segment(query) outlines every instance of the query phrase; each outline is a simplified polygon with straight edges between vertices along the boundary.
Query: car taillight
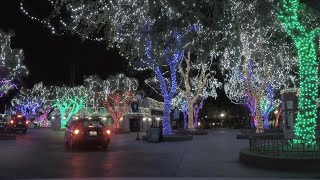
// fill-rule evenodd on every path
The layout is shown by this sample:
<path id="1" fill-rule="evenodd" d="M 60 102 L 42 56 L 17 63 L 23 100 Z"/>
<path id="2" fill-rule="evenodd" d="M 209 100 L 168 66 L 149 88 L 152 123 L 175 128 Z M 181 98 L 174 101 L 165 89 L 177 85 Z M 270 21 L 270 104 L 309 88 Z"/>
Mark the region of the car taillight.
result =
<path id="1" fill-rule="evenodd" d="M 26 124 L 30 123 L 28 122 L 30 121 L 26 121 Z"/>
<path id="2" fill-rule="evenodd" d="M 77 129 L 75 129 L 74 132 L 74 134 L 77 134 L 75 135 L 79 134 L 80 131 Z"/>
<path id="3" fill-rule="evenodd" d="M 108 130 L 105 132 L 109 135 L 111 132 L 112 131 Z"/>
<path id="4" fill-rule="evenodd" d="M 14 122 L 15 121 L 11 120 L 10 123 L 13 124 Z"/>

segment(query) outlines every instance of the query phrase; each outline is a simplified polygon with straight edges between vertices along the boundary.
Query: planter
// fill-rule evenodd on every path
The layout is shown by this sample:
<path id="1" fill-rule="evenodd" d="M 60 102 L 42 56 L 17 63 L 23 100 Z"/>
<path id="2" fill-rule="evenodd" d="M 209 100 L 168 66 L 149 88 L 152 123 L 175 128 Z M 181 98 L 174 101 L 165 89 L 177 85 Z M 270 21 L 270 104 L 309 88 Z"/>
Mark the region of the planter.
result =
<path id="1" fill-rule="evenodd" d="M 175 134 L 180 135 L 207 135 L 208 133 L 207 131 L 201 130 L 177 130 L 175 133 Z"/>
<path id="2" fill-rule="evenodd" d="M 193 136 L 189 135 L 174 135 L 170 136 L 163 136 L 161 141 L 160 139 L 160 142 L 171 142 L 186 141 L 191 141 L 193 140 Z M 148 141 L 149 139 L 150 138 L 146 135 L 143 135 L 142 137 L 142 141 Z"/>

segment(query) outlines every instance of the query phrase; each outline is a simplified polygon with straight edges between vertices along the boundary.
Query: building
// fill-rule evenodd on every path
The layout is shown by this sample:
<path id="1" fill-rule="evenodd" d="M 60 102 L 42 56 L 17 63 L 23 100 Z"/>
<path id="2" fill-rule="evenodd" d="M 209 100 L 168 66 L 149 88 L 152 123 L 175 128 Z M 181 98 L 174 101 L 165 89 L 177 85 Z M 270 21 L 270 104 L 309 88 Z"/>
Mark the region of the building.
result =
<path id="1" fill-rule="evenodd" d="M 293 130 L 294 125 L 298 112 L 298 93 L 299 89 L 297 88 L 288 88 L 290 89 L 285 89 L 280 91 L 281 97 L 282 102 L 281 111 L 282 122 L 279 124 L 281 129 L 288 130 Z"/>

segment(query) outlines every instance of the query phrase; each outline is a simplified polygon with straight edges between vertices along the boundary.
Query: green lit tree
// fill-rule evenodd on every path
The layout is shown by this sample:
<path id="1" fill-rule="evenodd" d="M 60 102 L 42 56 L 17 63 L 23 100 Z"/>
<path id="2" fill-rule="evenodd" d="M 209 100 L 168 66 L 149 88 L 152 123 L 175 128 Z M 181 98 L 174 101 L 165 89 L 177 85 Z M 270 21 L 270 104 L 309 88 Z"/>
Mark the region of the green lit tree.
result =
<path id="1" fill-rule="evenodd" d="M 316 137 L 315 129 L 316 127 L 317 111 L 318 99 L 317 101 L 318 91 L 318 65 L 317 60 L 315 38 L 320 36 L 320 29 L 319 24 L 312 22 L 310 24 L 310 10 L 303 4 L 298 2 L 300 0 L 282 0 L 279 10 L 279 19 L 283 24 L 287 33 L 290 35 L 298 52 L 299 64 L 299 78 L 300 82 L 299 86 L 300 90 L 298 105 L 299 112 L 295 124 L 295 128 L 294 130 L 295 134 L 294 143 L 301 143 L 314 146 Z"/>
<path id="2" fill-rule="evenodd" d="M 88 90 L 83 86 L 73 87 L 73 88 L 62 86 L 64 87 L 55 87 L 55 89 L 57 97 L 53 106 L 58 108 L 60 112 L 61 118 L 61 129 L 63 129 L 69 120 L 84 107 L 87 100 L 86 95 L 88 94 Z"/>

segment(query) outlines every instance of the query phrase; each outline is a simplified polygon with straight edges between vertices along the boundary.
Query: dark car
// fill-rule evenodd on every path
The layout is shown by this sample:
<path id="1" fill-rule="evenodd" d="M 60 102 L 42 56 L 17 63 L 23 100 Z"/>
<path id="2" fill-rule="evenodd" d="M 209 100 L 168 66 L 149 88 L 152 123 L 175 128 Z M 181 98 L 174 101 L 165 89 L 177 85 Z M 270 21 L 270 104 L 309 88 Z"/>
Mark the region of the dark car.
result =
<path id="1" fill-rule="evenodd" d="M 12 133 L 12 132 L 21 131 L 25 134 L 26 133 L 28 128 L 28 124 L 29 122 L 25 116 L 21 115 L 12 115 L 8 118 L 7 123 L 7 131 Z"/>
<path id="2" fill-rule="evenodd" d="M 110 137 L 111 131 L 105 127 L 101 120 L 95 119 L 79 119 L 71 122 L 67 125 L 66 124 L 65 139 L 65 143 L 66 147 L 68 147 L 72 150 L 73 150 L 81 146 L 102 146 L 102 150 L 106 150 L 110 142 Z"/>

